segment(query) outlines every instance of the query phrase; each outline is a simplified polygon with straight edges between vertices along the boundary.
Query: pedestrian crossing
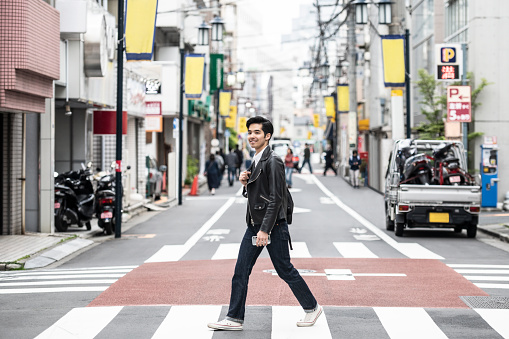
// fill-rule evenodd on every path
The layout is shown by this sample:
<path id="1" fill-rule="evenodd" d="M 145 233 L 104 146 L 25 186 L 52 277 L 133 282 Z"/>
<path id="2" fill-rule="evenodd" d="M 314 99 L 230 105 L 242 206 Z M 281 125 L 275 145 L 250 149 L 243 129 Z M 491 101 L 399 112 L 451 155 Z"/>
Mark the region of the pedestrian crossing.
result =
<path id="1" fill-rule="evenodd" d="M 295 323 L 305 315 L 300 306 L 247 306 L 243 336 L 237 332 L 214 331 L 206 327 L 207 323 L 222 319 L 227 311 L 227 306 L 217 305 L 181 305 L 179 306 L 123 306 L 75 308 L 66 314 L 51 326 L 38 335 L 36 339 L 63 338 L 123 338 L 127 327 L 132 338 L 182 338 L 205 339 L 245 336 L 256 338 L 292 339 L 309 338 L 385 338 L 396 339 L 491 338 L 509 338 L 509 325 L 506 320 L 509 316 L 509 309 L 439 309 L 396 307 L 340 307 L 324 306 L 324 312 L 315 325 L 308 328 L 298 328 Z M 465 328 L 464 319 L 468 319 L 471 326 Z"/>
<path id="2" fill-rule="evenodd" d="M 12 271 L 0 272 L 0 295 L 5 294 L 51 293 L 64 292 L 100 292 L 105 290 L 112 284 L 129 272 L 138 266 L 112 266 L 108 267 L 101 267 L 70 269 L 39 270 L 21 271 Z"/>
<path id="3" fill-rule="evenodd" d="M 494 265 L 472 264 L 448 264 L 449 267 L 453 268 L 456 272 L 461 274 L 475 285 L 483 289 L 509 289 L 509 265 Z"/>

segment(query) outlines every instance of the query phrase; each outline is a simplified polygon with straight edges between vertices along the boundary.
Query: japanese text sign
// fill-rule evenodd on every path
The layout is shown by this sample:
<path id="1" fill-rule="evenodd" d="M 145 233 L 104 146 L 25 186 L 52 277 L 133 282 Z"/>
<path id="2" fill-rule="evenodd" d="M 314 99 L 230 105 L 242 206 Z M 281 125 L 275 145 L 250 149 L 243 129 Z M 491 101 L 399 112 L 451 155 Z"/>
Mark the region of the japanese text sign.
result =
<path id="1" fill-rule="evenodd" d="M 437 44 L 435 49 L 436 71 L 436 80 L 447 81 L 453 80 L 457 80 L 461 78 L 461 72 L 462 68 L 463 56 L 462 48 L 461 44 Z"/>
<path id="2" fill-rule="evenodd" d="M 470 86 L 447 86 L 447 122 L 471 122 L 471 90 Z"/>

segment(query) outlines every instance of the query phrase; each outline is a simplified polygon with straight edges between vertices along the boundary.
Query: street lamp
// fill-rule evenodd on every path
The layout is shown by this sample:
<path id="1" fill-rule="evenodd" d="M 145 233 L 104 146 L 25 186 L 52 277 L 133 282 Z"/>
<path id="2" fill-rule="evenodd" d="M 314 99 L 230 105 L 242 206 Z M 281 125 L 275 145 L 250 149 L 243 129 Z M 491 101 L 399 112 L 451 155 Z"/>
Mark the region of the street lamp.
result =
<path id="1" fill-rule="evenodd" d="M 323 78 L 328 78 L 329 74 L 329 64 L 326 60 L 320 67 L 320 72 Z"/>
<path id="2" fill-rule="evenodd" d="M 209 44 L 209 32 L 211 27 L 204 22 L 201 22 L 203 23 L 199 26 L 198 27 L 198 42 L 197 44 L 201 46 L 208 46 Z"/>
<path id="3" fill-rule="evenodd" d="M 241 67 L 237 73 L 236 78 L 239 84 L 244 85 L 245 81 L 245 74 Z"/>
<path id="4" fill-rule="evenodd" d="M 233 72 L 229 72 L 227 76 L 227 83 L 228 87 L 233 87 L 235 85 L 236 79 L 235 74 Z"/>
<path id="5" fill-rule="evenodd" d="M 352 3 L 355 7 L 355 18 L 356 24 L 367 24 L 368 20 L 368 12 L 367 7 L 368 3 L 364 0 L 356 0 Z"/>
<path id="6" fill-rule="evenodd" d="M 382 24 L 391 24 L 392 20 L 391 6 L 392 2 L 389 0 L 381 0 L 377 3 L 376 3 L 379 9 L 379 23 Z"/>
<path id="7" fill-rule="evenodd" d="M 218 16 L 215 16 L 213 20 L 211 21 L 212 29 L 212 41 L 222 41 L 223 39 L 224 22 L 223 19 Z"/>

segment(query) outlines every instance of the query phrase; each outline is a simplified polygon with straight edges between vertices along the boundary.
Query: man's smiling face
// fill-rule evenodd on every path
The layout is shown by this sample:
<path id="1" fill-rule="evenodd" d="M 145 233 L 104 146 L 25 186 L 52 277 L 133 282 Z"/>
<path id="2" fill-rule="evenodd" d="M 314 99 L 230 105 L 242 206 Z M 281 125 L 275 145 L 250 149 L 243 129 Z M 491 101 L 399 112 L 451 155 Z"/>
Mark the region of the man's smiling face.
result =
<path id="1" fill-rule="evenodd" d="M 270 137 L 270 133 L 265 134 L 262 129 L 262 124 L 260 123 L 254 123 L 249 126 L 248 131 L 248 141 L 251 147 L 255 149 L 257 152 L 261 150 L 268 144 Z"/>

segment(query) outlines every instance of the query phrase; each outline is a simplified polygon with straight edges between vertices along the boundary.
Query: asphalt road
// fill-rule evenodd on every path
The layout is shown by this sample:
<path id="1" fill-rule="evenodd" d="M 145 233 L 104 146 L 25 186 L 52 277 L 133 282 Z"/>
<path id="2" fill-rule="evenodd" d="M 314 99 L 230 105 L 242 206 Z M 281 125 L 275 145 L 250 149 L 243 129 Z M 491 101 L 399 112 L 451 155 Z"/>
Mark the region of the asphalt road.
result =
<path id="1" fill-rule="evenodd" d="M 468 239 L 465 233 L 455 233 L 451 230 L 408 230 L 401 238 L 385 230 L 383 197 L 368 188 L 354 189 L 337 176 L 294 175 L 293 197 L 296 205 L 293 223 L 290 228 L 294 249 L 291 253 L 294 264 L 301 272 L 325 312 L 315 327 L 302 329 L 294 326 L 303 314 L 287 285 L 273 273 L 267 251 L 263 252 L 252 273 L 247 303 L 246 320 L 243 332 L 212 332 L 205 325 L 226 315 L 232 273 L 240 240 L 244 233 L 246 201 L 239 194 L 240 185 L 219 188 L 216 194 L 185 198 L 183 205 L 160 213 L 149 212 L 140 217 L 141 222 L 123 234 L 121 239 L 98 239 L 98 245 L 45 270 L 0 273 L 0 316 L 2 320 L 1 338 L 260 338 L 509 338 L 509 245 L 481 234 L 475 239 Z"/>

